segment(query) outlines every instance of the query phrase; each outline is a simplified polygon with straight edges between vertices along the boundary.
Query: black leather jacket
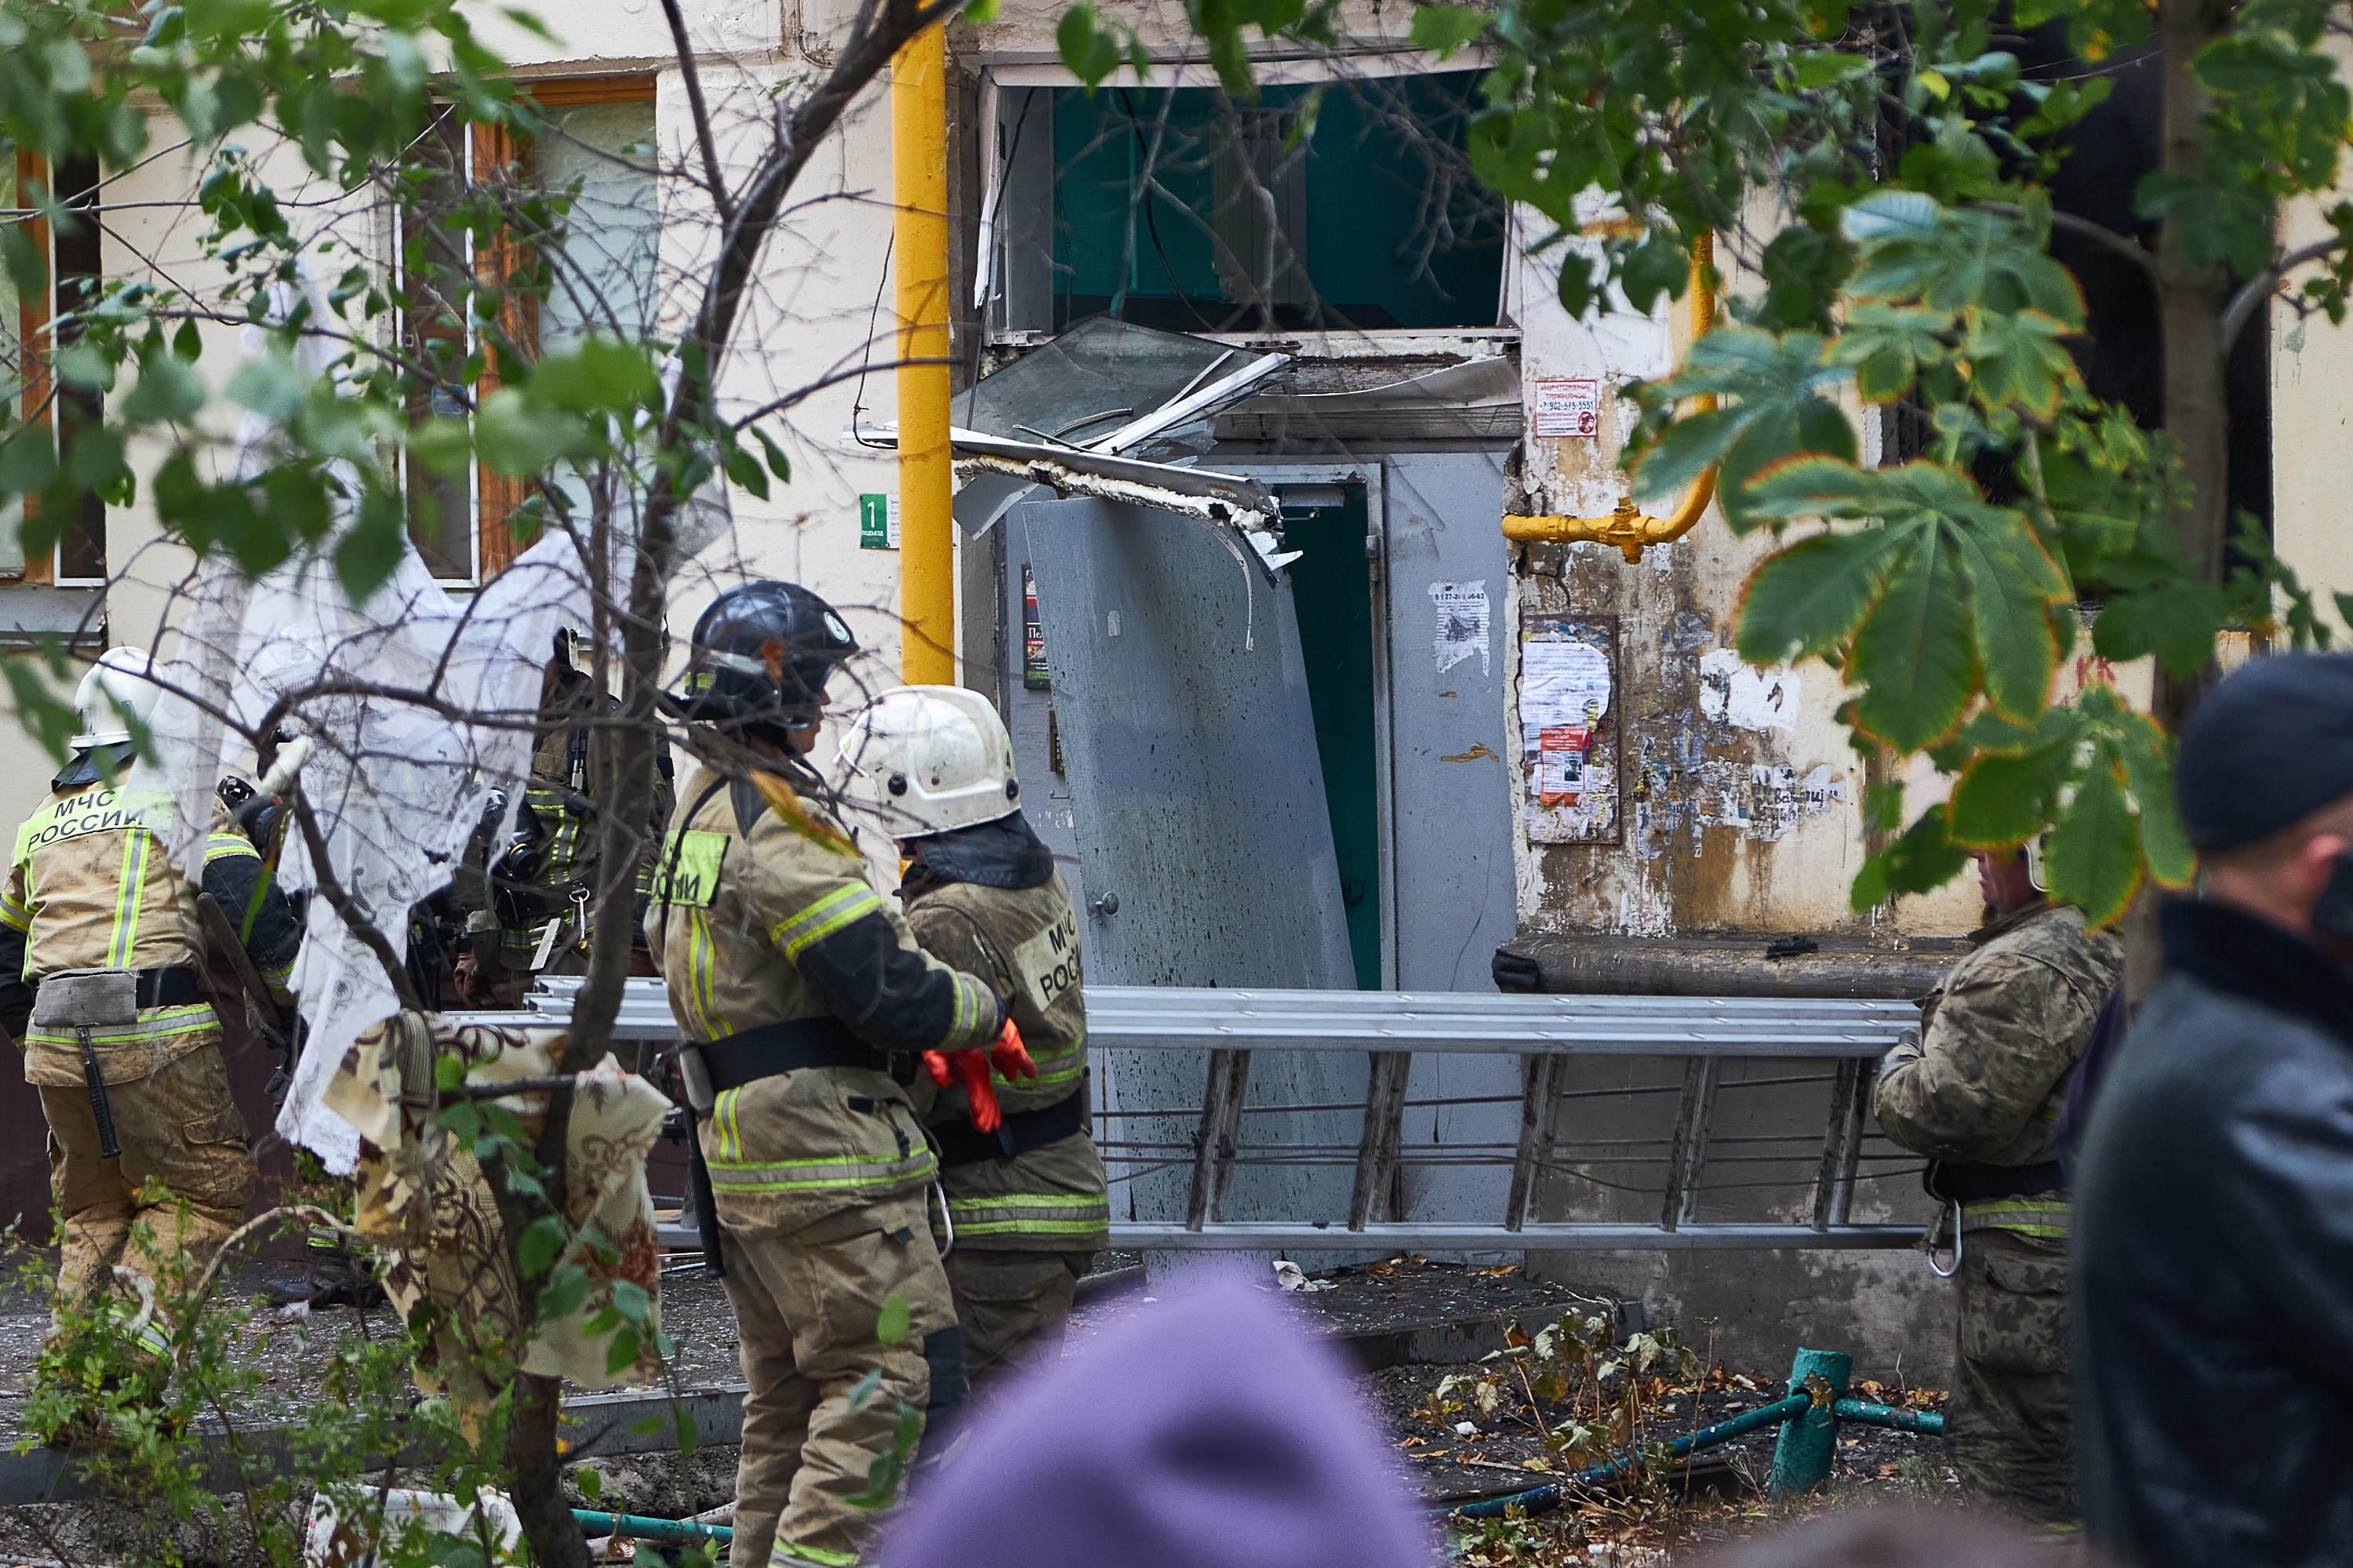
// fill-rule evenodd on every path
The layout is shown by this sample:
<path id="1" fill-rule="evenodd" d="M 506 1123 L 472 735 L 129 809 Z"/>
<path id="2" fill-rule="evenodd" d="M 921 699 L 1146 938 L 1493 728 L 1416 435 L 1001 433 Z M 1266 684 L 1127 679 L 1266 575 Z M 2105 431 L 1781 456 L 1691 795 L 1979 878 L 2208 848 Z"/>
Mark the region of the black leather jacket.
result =
<path id="1" fill-rule="evenodd" d="M 2286 1568 L 2346 1563 L 2353 1544 L 2353 974 L 2314 946 L 2259 918 L 2217 904 L 2182 902 L 2163 910 L 2165 968 L 2094 1102 L 2076 1169 L 2073 1236 L 2074 1419 L 2085 1523 L 2094 1542 L 2117 1562 L 2145 1568 Z"/>

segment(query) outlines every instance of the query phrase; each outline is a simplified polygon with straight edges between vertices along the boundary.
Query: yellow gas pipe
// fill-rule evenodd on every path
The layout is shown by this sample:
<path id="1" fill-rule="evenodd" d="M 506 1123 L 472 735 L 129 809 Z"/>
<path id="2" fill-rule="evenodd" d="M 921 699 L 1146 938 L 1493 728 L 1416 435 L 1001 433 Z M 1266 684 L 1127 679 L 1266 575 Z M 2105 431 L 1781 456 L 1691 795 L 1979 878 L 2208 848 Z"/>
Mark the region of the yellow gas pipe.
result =
<path id="1" fill-rule="evenodd" d="M 955 677 L 948 301 L 949 228 L 946 210 L 945 28 L 936 22 L 903 46 L 892 62 L 891 85 L 895 217 L 892 240 L 900 366 L 896 373 L 901 535 L 899 561 L 902 678 L 907 683 L 954 683 Z"/>
<path id="2" fill-rule="evenodd" d="M 1501 528 L 1505 538 L 1521 543 L 1601 542 L 1620 547 L 1629 564 L 1639 564 L 1644 548 L 1680 537 L 1698 523 L 1715 495 L 1717 473 L 1713 465 L 1697 478 L 1680 505 L 1667 517 L 1650 516 L 1636 510 L 1630 492 L 1622 493 L 1613 512 L 1605 516 L 1504 515 Z M 1694 341 L 1712 328 L 1715 304 L 1715 292 L 1708 277 L 1713 257 L 1713 236 L 1704 232 L 1693 245 L 1690 291 L 1692 302 L 1692 336 Z M 1704 412 L 1717 407 L 1715 395 L 1702 395 L 1691 400 L 1685 413 Z"/>

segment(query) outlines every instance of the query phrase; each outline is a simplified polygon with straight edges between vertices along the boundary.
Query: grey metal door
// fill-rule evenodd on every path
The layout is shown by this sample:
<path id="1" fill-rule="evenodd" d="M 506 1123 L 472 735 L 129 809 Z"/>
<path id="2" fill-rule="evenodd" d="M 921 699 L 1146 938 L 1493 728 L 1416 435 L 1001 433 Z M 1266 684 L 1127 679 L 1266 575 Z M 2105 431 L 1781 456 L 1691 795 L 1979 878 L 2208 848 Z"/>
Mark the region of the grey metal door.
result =
<path id="1" fill-rule="evenodd" d="M 1500 453 L 1460 450 L 1390 454 L 1384 461 L 1391 700 L 1398 987 L 1409 991 L 1492 991 L 1492 955 L 1515 931 L 1516 898 L 1513 845 L 1516 811 L 1504 729 L 1508 659 L 1508 555 L 1499 529 L 1504 474 Z M 1511 1146 L 1517 1138 L 1522 1064 L 1513 1056 L 1423 1055 L 1414 1061 L 1401 1125 L 1401 1218 L 1443 1223 L 1497 1212 L 1506 1182 L 1493 1169 L 1415 1163 L 1416 1153 Z"/>
<path id="2" fill-rule="evenodd" d="M 1089 981 L 1125 985 L 1352 988 L 1355 980 L 1290 585 L 1271 581 L 1232 534 L 1165 513 L 1092 499 L 1025 503 L 1010 514 L 1009 576 L 1026 560 L 1034 574 L 1062 769 L 1086 905 L 1082 940 Z M 1260 1053 L 1248 1075 L 1247 1139 L 1298 1146 L 1302 1159 L 1238 1170 L 1221 1201 L 1226 1218 L 1345 1216 L 1359 1115 L 1293 1109 L 1349 1102 L 1364 1093 L 1365 1065 L 1303 1053 Z M 1127 1218 L 1181 1219 L 1202 1199 L 1192 1184 L 1191 1134 L 1210 1070 L 1208 1054 L 1112 1053 L 1104 1065 L 1103 1124 L 1096 1129 L 1121 1176 L 1114 1210 Z M 1309 1151 L 1328 1148 L 1343 1157 L 1308 1164 Z M 1181 1118 L 1134 1113 L 1188 1107 Z"/>

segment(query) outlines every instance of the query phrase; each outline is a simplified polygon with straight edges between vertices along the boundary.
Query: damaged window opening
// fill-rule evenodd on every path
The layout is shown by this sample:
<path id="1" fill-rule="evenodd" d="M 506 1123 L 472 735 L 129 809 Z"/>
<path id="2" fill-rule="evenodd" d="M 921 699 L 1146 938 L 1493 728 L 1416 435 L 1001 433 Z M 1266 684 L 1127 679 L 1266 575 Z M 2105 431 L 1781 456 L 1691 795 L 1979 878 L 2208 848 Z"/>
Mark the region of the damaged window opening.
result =
<path id="1" fill-rule="evenodd" d="M 1487 327 L 1498 322 L 1504 252 L 1503 207 L 1472 178 L 1463 149 L 1480 73 L 1454 71 L 1318 84 L 1270 86 L 1245 106 L 1209 88 L 1032 88 L 1005 93 L 997 132 L 1002 184 L 990 228 L 997 250 L 992 315 L 1000 330 L 1060 330 L 1096 313 L 1172 331 L 1204 333 Z"/>

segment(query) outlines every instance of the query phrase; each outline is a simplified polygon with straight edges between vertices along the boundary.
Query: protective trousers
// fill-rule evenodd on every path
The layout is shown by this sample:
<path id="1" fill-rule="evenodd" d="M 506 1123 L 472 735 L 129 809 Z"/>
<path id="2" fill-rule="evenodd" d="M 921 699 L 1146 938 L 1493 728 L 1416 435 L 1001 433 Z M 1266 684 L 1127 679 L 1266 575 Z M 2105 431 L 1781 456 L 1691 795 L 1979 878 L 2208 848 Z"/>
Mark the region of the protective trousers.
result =
<path id="1" fill-rule="evenodd" d="M 736 1568 L 808 1563 L 844 1568 L 856 1563 L 890 1499 L 865 1499 L 874 1461 L 892 1452 L 905 1411 L 923 1412 L 932 1387 L 923 1340 L 954 1325 L 948 1288 L 919 1193 L 854 1209 L 784 1235 L 753 1236 L 723 1231 L 725 1287 L 738 1319 L 742 1366 L 747 1383 L 730 1562 Z M 906 1303 L 910 1327 L 896 1343 L 885 1344 L 877 1329 L 893 1297 Z M 856 1388 L 871 1372 L 879 1384 L 858 1397 Z"/>
<path id="2" fill-rule="evenodd" d="M 2064 1527 L 2079 1522 L 2069 1396 L 2069 1330 L 2065 1239 L 1984 1227 L 1966 1233 L 1960 1272 L 1957 1363 L 1947 1414 L 1947 1446 L 1967 1495 L 2034 1524 Z"/>
<path id="3" fill-rule="evenodd" d="M 37 1086 L 47 1121 L 53 1197 L 63 1215 L 58 1294 L 62 1305 L 79 1305 L 110 1287 L 118 1264 L 158 1284 L 167 1300 L 179 1274 L 196 1270 L 244 1218 L 253 1182 L 246 1126 L 232 1099 L 223 1053 L 216 1039 L 135 1079 L 106 1086 L 119 1156 L 107 1159 L 87 1086 Z"/>
<path id="4" fill-rule="evenodd" d="M 1077 1283 L 1090 1264 L 1092 1254 L 995 1250 L 959 1246 L 952 1251 L 944 1265 L 962 1335 L 968 1374 L 976 1386 L 1031 1359 L 1058 1359 Z"/>

